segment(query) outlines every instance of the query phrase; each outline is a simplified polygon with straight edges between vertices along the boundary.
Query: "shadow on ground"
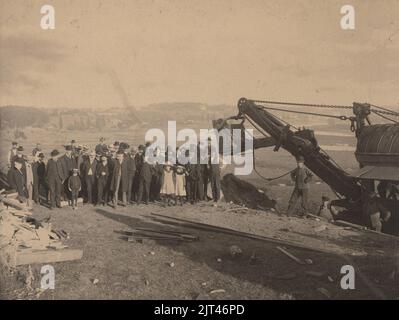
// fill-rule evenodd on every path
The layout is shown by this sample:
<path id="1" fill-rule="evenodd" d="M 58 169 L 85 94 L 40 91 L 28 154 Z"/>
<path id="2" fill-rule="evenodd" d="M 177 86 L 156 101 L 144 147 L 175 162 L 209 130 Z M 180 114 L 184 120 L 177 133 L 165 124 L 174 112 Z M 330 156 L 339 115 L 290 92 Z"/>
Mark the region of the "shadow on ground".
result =
<path id="1" fill-rule="evenodd" d="M 333 299 L 372 299 L 386 297 L 377 285 L 371 282 L 365 283 L 359 279 L 356 290 L 342 290 L 340 286 L 340 280 L 342 276 L 340 272 L 341 267 L 350 261 L 360 266 L 365 262 L 370 263 L 369 258 L 359 257 L 350 260 L 346 257 L 298 249 L 288 247 L 289 251 L 301 259 L 311 259 L 314 263 L 310 265 L 300 265 L 281 253 L 276 248 L 276 244 L 265 241 L 250 239 L 236 235 L 227 234 L 221 231 L 199 229 L 192 225 L 184 225 L 171 221 L 167 221 L 150 216 L 142 217 L 133 217 L 123 214 L 116 213 L 106 209 L 96 209 L 97 213 L 107 218 L 114 220 L 127 226 L 124 230 L 131 228 L 148 228 L 158 230 L 169 230 L 190 233 L 199 236 L 199 241 L 178 243 L 168 240 L 155 241 L 158 245 L 166 247 L 182 254 L 195 263 L 204 264 L 217 271 L 234 277 L 241 280 L 245 280 L 279 292 L 287 293 L 298 299 L 327 299 L 325 295 L 320 292 L 320 288 L 327 289 Z M 242 250 L 242 256 L 233 258 L 230 253 L 231 245 L 238 245 Z M 322 276 L 307 275 L 306 271 L 322 272 Z"/>

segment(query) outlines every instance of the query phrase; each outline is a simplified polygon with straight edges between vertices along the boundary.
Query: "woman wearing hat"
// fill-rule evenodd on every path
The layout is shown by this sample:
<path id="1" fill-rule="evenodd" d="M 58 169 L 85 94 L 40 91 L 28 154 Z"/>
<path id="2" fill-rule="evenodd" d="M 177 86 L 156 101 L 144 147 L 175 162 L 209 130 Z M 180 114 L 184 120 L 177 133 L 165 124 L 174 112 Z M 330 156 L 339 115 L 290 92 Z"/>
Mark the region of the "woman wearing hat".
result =
<path id="1" fill-rule="evenodd" d="M 186 197 L 186 170 L 184 166 L 180 164 L 177 164 L 175 172 L 175 187 L 176 205 L 178 201 L 181 207 L 183 204 L 183 197 Z"/>
<path id="2" fill-rule="evenodd" d="M 163 184 L 161 190 L 161 194 L 163 198 L 163 203 L 165 207 L 166 203 L 169 207 L 171 204 L 171 202 L 175 195 L 175 190 L 174 173 L 172 167 L 172 163 L 168 162 L 164 165 Z"/>

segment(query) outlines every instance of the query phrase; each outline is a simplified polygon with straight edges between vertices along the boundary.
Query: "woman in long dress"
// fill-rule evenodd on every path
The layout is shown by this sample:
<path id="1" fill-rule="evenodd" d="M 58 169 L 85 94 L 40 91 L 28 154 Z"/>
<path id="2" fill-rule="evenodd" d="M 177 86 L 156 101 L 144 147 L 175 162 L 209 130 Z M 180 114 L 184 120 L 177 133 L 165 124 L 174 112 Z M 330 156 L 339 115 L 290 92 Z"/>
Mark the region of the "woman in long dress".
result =
<path id="1" fill-rule="evenodd" d="M 174 173 L 172 169 L 172 166 L 170 162 L 167 162 L 164 166 L 163 171 L 164 169 L 164 175 L 163 182 L 161 190 L 161 194 L 163 197 L 163 201 L 164 207 L 167 203 L 170 207 L 172 199 L 174 198 L 175 192 Z"/>
<path id="2" fill-rule="evenodd" d="M 175 171 L 175 185 L 176 205 L 178 201 L 182 207 L 183 204 L 183 199 L 186 195 L 186 170 L 184 166 L 178 164 Z"/>

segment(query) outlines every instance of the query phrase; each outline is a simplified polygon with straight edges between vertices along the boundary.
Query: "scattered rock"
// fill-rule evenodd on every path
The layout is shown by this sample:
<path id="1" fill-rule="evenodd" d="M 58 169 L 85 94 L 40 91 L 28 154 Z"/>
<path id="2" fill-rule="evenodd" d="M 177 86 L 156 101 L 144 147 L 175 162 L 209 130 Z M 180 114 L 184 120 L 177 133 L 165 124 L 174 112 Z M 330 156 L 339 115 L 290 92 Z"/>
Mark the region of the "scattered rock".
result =
<path id="1" fill-rule="evenodd" d="M 150 255 L 155 255 L 155 253 L 156 252 L 152 251 L 151 250 Z"/>
<path id="2" fill-rule="evenodd" d="M 173 268 L 174 266 L 175 268 L 175 264 L 176 263 L 173 262 L 169 263 L 169 266 Z"/>
<path id="3" fill-rule="evenodd" d="M 330 276 L 326 277 L 328 278 L 329 282 L 334 282 L 334 279 Z"/>
<path id="4" fill-rule="evenodd" d="M 253 252 L 250 258 L 250 264 L 255 264 L 258 260 L 258 258 L 255 252 Z"/>
<path id="5" fill-rule="evenodd" d="M 304 260 L 306 264 L 310 265 L 313 264 L 313 260 L 308 258 Z"/>
<path id="6" fill-rule="evenodd" d="M 236 245 L 232 245 L 231 247 L 230 245 L 230 255 L 234 258 L 239 256 L 242 255 L 242 249 Z"/>
<path id="7" fill-rule="evenodd" d="M 221 258 L 217 258 L 217 262 L 220 263 L 222 262 L 222 259 Z"/>
<path id="8" fill-rule="evenodd" d="M 96 278 L 92 280 L 92 283 L 95 285 L 99 283 L 99 279 Z"/>
<path id="9" fill-rule="evenodd" d="M 223 289 L 215 289 L 217 290 L 213 290 L 209 293 L 212 294 L 220 293 L 224 293 L 227 292 Z"/>

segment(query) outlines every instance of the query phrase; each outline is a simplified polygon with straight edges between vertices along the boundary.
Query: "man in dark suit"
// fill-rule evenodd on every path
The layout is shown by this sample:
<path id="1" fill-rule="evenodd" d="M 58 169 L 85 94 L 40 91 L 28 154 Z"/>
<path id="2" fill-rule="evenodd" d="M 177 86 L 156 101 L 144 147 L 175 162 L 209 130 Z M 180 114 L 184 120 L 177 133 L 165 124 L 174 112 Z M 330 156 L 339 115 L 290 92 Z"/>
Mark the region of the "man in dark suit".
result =
<path id="1" fill-rule="evenodd" d="M 51 157 L 47 163 L 46 172 L 46 178 L 48 185 L 50 193 L 50 209 L 53 209 L 55 206 L 60 207 L 60 201 L 62 186 L 63 170 L 61 162 L 59 159 L 59 154 L 58 150 L 53 150 L 51 153 Z"/>
<path id="2" fill-rule="evenodd" d="M 304 165 L 305 160 L 303 156 L 297 156 L 297 168 L 291 172 L 291 179 L 295 182 L 295 186 L 290 198 L 289 202 L 289 206 L 287 211 L 287 215 L 290 216 L 294 214 L 298 203 L 301 202 L 301 206 L 303 211 L 301 216 L 306 216 L 307 213 L 309 213 L 309 206 L 308 202 L 309 192 L 309 183 L 313 175 Z"/>
<path id="3" fill-rule="evenodd" d="M 72 174 L 72 170 L 77 167 L 76 159 L 72 156 L 72 149 L 71 145 L 66 145 L 65 148 L 65 154 L 59 158 L 62 168 L 62 183 L 64 186 L 63 193 L 69 200 L 71 195 L 68 186 L 68 179 L 71 175 Z"/>
<path id="4" fill-rule="evenodd" d="M 150 191 L 150 201 L 160 201 L 160 192 L 162 187 L 163 181 L 163 173 L 164 175 L 163 165 L 164 159 L 161 158 L 159 163 L 157 160 L 152 166 L 153 166 L 153 174 L 151 182 Z M 158 148 L 156 148 L 154 152 L 154 156 L 158 158 L 162 157 L 162 151 Z"/>
<path id="5" fill-rule="evenodd" d="M 145 146 L 143 145 L 139 145 L 138 150 L 134 158 L 135 159 L 136 167 L 136 171 L 135 176 L 133 181 L 132 190 L 132 198 L 135 200 L 133 201 L 137 201 L 138 196 L 139 182 L 139 178 L 143 161 Z"/>
<path id="6" fill-rule="evenodd" d="M 122 193 L 123 206 L 127 205 L 128 180 L 128 164 L 124 157 L 124 152 L 121 150 L 117 152 L 117 157 L 114 163 L 111 184 L 111 189 L 114 193 L 114 208 L 116 208 L 118 204 L 118 199 L 119 191 L 123 192 Z"/>
<path id="7" fill-rule="evenodd" d="M 33 155 L 34 159 L 31 165 L 32 170 L 33 184 L 33 201 L 37 204 L 39 201 L 39 180 L 38 173 L 39 159 L 38 154 Z"/>
<path id="8" fill-rule="evenodd" d="M 133 147 L 131 151 L 126 157 L 126 160 L 128 164 L 128 184 L 127 197 L 127 201 L 130 202 L 133 200 L 132 197 L 132 192 L 134 181 L 134 180 L 136 173 L 136 167 L 135 156 L 137 152 Z"/>
<path id="9" fill-rule="evenodd" d="M 140 205 L 143 198 L 143 192 L 144 194 L 144 200 L 145 204 L 148 204 L 149 198 L 150 187 L 153 174 L 154 171 L 153 166 L 148 163 L 148 159 L 145 155 L 144 158 L 139 176 L 139 184 L 138 193 L 137 204 Z"/>
<path id="10" fill-rule="evenodd" d="M 82 175 L 85 182 L 85 185 L 87 193 L 87 203 L 93 204 L 93 196 L 95 188 L 96 176 L 96 168 L 98 163 L 96 159 L 95 160 L 96 155 L 94 151 L 89 154 L 89 159 L 88 159 L 84 161 L 83 166 Z"/>
<path id="11" fill-rule="evenodd" d="M 209 161 L 208 177 L 209 179 L 212 191 L 212 197 L 214 202 L 218 202 L 220 199 L 220 191 L 221 187 L 220 176 L 220 165 L 218 155 L 214 154 L 211 154 Z"/>
<path id="12" fill-rule="evenodd" d="M 48 201 L 48 188 L 45 177 L 46 175 L 46 166 L 44 162 L 44 154 L 39 152 L 37 161 L 35 163 L 37 167 L 35 169 L 37 174 L 38 186 L 37 193 L 35 193 L 34 192 L 35 197 L 36 195 L 37 194 L 38 201 L 40 202 L 40 196 L 41 194 L 45 196 L 46 201 Z"/>
<path id="13" fill-rule="evenodd" d="M 100 161 L 97 165 L 96 171 L 97 185 L 97 204 L 100 205 L 100 204 L 104 205 L 108 203 L 109 181 L 109 177 L 110 173 L 108 161 L 107 157 L 104 154 L 101 158 L 101 163 Z"/>
<path id="14" fill-rule="evenodd" d="M 28 195 L 26 185 L 26 177 L 22 171 L 22 167 L 23 163 L 20 159 L 16 159 L 14 162 L 14 167 L 10 168 L 9 172 L 8 173 L 8 181 L 11 187 L 18 192 L 18 199 L 22 204 L 22 202 L 26 202 L 26 199 Z"/>

